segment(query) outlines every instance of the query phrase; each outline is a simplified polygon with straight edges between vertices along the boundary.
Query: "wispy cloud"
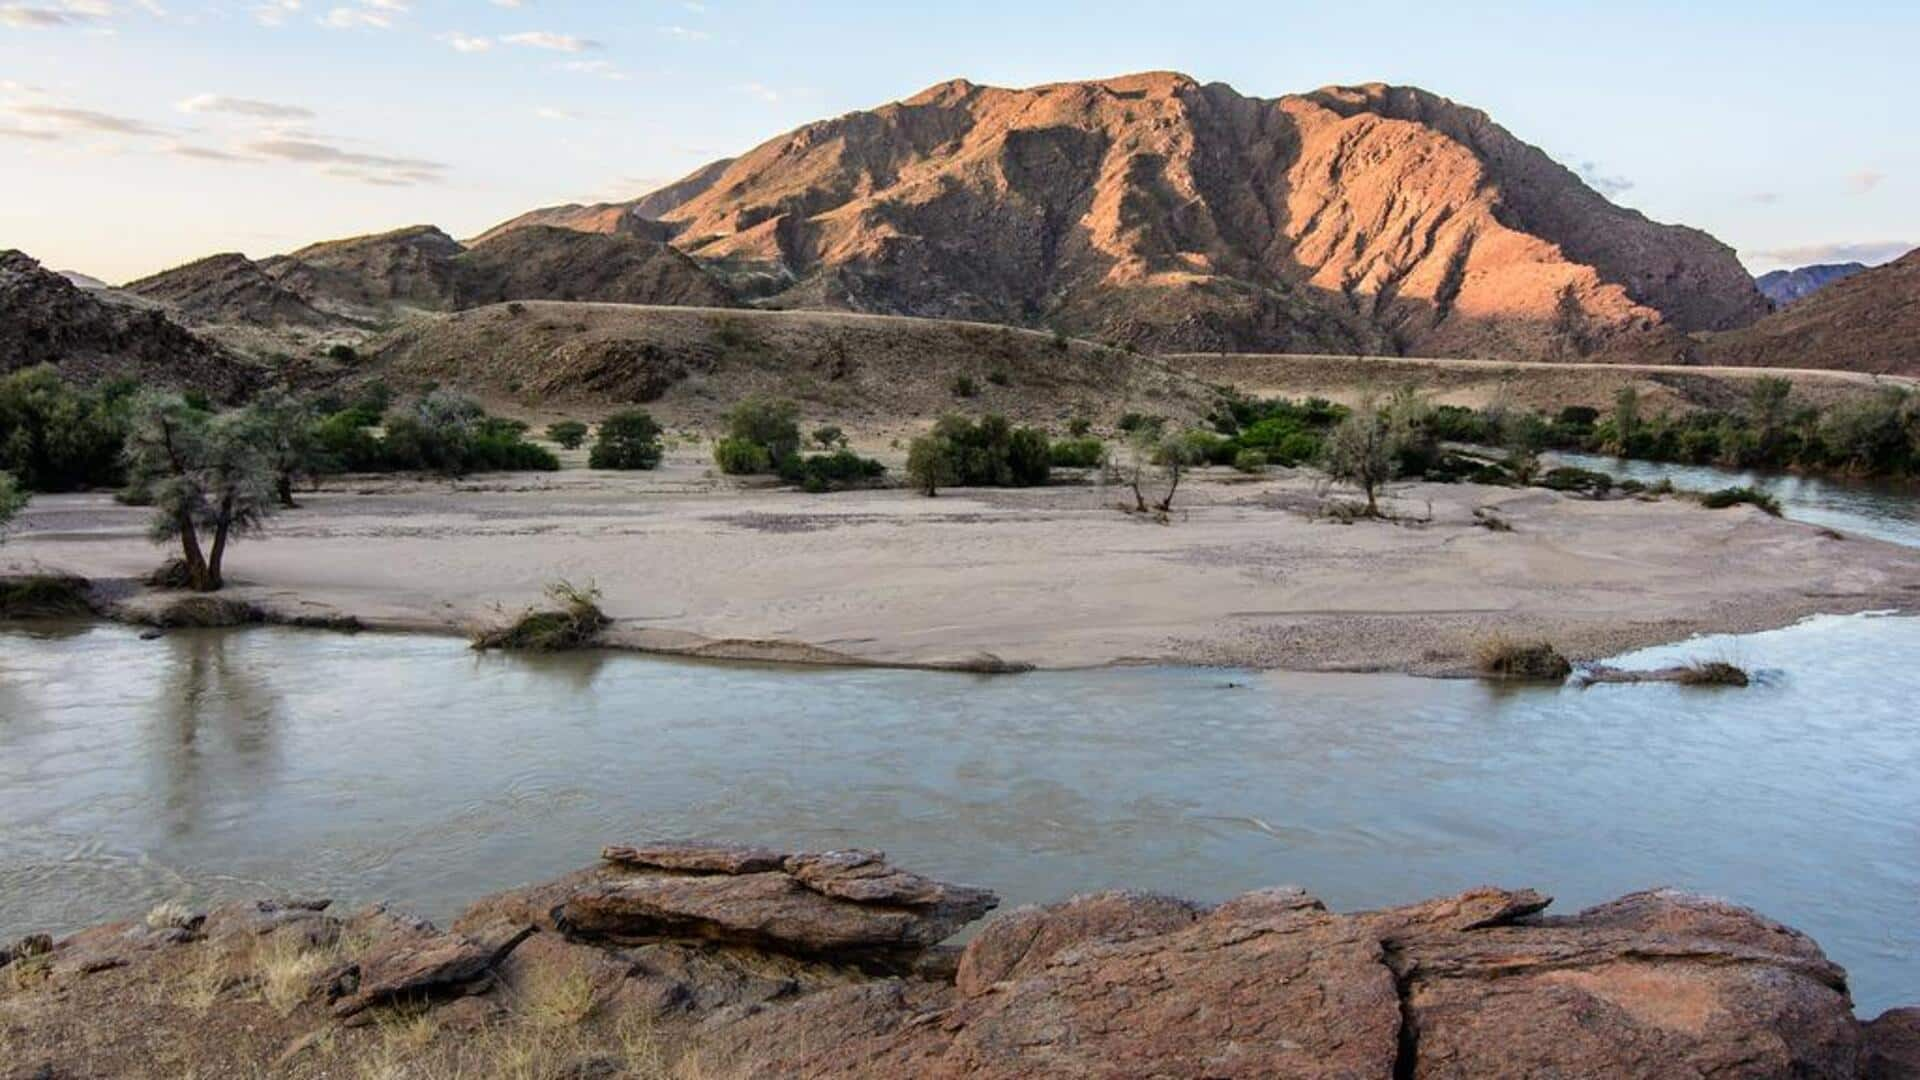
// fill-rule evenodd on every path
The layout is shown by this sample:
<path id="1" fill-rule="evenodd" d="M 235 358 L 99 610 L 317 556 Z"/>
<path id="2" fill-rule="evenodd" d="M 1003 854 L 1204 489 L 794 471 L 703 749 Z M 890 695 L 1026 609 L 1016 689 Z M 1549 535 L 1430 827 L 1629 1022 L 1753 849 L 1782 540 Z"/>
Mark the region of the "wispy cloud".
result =
<path id="1" fill-rule="evenodd" d="M 1888 261 L 1915 249 L 1916 243 L 1904 240 L 1840 242 L 1795 246 L 1761 251 L 1757 253 L 1761 258 L 1791 266 L 1828 263 L 1858 262 L 1873 265 Z"/>
<path id="2" fill-rule="evenodd" d="M 161 136 L 167 132 L 141 120 L 88 109 L 47 105 L 17 105 L 8 110 L 17 115 L 40 123 L 36 130 L 51 131 L 57 135 L 66 132 L 109 134 L 136 136 Z"/>
<path id="3" fill-rule="evenodd" d="M 1633 181 L 1623 177 L 1606 174 L 1597 163 L 1589 160 L 1581 162 L 1576 170 L 1581 178 L 1587 185 L 1608 198 L 1613 198 L 1630 190 L 1635 186 Z"/>
<path id="4" fill-rule="evenodd" d="M 1879 186 L 1886 178 L 1886 173 L 1870 168 L 1860 170 L 1848 176 L 1847 180 L 1850 187 L 1857 193 L 1865 193 L 1870 192 Z"/>
<path id="5" fill-rule="evenodd" d="M 570 61 L 561 65 L 562 70 L 596 76 L 614 81 L 625 81 L 629 76 L 616 65 L 607 60 L 584 60 L 580 61 Z"/>
<path id="6" fill-rule="evenodd" d="M 1783 197 L 1777 192 L 1766 191 L 1753 193 L 1747 197 L 1749 201 L 1763 205 L 1771 205 L 1779 203 Z"/>
<path id="7" fill-rule="evenodd" d="M 42 4 L 10 3 L 0 4 L 0 26 L 19 29 L 44 29 L 88 25 L 100 22 L 113 14 L 112 5 L 96 0 L 57 0 L 53 3 Z"/>
<path id="8" fill-rule="evenodd" d="M 304 0 L 267 0 L 256 5 L 251 9 L 256 22 L 264 26 L 275 27 L 283 25 L 288 18 L 302 10 Z"/>
<path id="9" fill-rule="evenodd" d="M 749 82 L 737 87 L 740 91 L 767 103 L 776 103 L 781 99 L 778 91 L 759 82 Z"/>
<path id="10" fill-rule="evenodd" d="M 363 152 L 309 138 L 269 138 L 246 143 L 242 148 L 246 153 L 273 160 L 327 166 L 330 173 L 373 182 L 393 185 L 436 181 L 442 179 L 447 168 L 444 164 L 428 160 Z"/>
<path id="11" fill-rule="evenodd" d="M 658 28 L 662 34 L 681 40 L 694 41 L 702 41 L 707 40 L 712 36 L 708 32 L 680 25 L 669 25 Z"/>
<path id="12" fill-rule="evenodd" d="M 501 36 L 500 41 L 505 44 L 573 53 L 602 48 L 602 43 L 595 40 L 546 31 L 531 31 Z"/>
<path id="13" fill-rule="evenodd" d="M 38 141 L 57 141 L 60 137 L 59 133 L 50 130 L 15 127 L 10 125 L 0 124 L 0 138 L 11 138 Z"/>
<path id="14" fill-rule="evenodd" d="M 453 31 L 439 36 L 439 40 L 446 41 L 454 50 L 465 53 L 476 53 L 488 51 L 493 47 L 493 40 L 487 37 L 470 35 L 459 31 Z"/>
<path id="15" fill-rule="evenodd" d="M 581 114 L 568 110 L 555 107 L 542 106 L 534 109 L 533 114 L 543 119 L 558 121 L 573 121 L 581 118 Z"/>
<path id="16" fill-rule="evenodd" d="M 310 110 L 301 106 L 287 105 L 252 99 L 231 97 L 209 93 L 197 95 L 183 100 L 176 105 L 179 111 L 187 113 L 221 113 L 263 120 L 283 121 L 312 119 L 316 115 Z"/>
<path id="17" fill-rule="evenodd" d="M 393 26 L 394 18 L 409 11 L 411 6 L 404 0 L 359 0 L 358 6 L 335 6 L 318 20 L 321 25 L 333 29 L 389 29 Z"/>

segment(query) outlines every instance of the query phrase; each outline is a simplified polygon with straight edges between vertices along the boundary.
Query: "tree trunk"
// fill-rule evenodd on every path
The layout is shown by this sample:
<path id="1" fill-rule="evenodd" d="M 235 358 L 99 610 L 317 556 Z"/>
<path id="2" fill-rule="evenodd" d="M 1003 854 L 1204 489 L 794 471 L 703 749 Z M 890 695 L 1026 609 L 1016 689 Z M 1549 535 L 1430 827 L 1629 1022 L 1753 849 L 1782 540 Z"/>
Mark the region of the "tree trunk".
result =
<path id="1" fill-rule="evenodd" d="M 1376 496 L 1376 485 L 1372 484 L 1368 484 L 1365 489 L 1367 497 L 1367 513 L 1369 517 L 1380 517 L 1377 505 Z"/>
<path id="2" fill-rule="evenodd" d="M 176 516 L 182 547 L 182 560 L 185 568 L 189 586 L 197 590 L 201 588 L 207 573 L 207 564 L 200 545 L 195 526 L 189 513 L 182 511 Z"/>
<path id="3" fill-rule="evenodd" d="M 232 508 L 231 497 L 222 501 L 215 527 L 214 537 L 208 553 L 203 581 L 196 586 L 198 591 L 207 592 L 217 591 L 223 586 L 222 563 L 231 525 Z"/>
<path id="4" fill-rule="evenodd" d="M 298 505 L 293 496 L 293 479 L 290 473 L 282 473 L 277 476 L 275 484 L 276 492 L 280 504 L 283 508 L 292 509 L 297 509 Z"/>
<path id="5" fill-rule="evenodd" d="M 1169 472 L 1170 480 L 1169 487 L 1164 498 L 1160 502 L 1157 508 L 1162 514 L 1170 513 L 1172 503 L 1180 481 L 1183 470 L 1177 466 L 1169 466 Z"/>

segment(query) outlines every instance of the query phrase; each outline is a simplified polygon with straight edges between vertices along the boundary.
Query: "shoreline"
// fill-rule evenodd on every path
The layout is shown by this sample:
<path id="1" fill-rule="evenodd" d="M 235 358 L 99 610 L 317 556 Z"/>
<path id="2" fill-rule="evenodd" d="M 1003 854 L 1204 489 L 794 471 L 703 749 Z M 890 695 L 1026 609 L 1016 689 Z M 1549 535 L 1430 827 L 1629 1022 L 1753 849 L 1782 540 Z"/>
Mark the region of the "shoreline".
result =
<path id="1" fill-rule="evenodd" d="M 270 518 L 266 533 L 234 547 L 220 599 L 254 606 L 268 621 L 463 635 L 532 604 L 555 578 L 598 585 L 611 624 L 606 648 L 682 658 L 917 670 L 1064 670 L 1143 665 L 1468 676 L 1476 643 L 1495 636 L 1548 641 L 1574 661 L 1590 661 L 1705 634 L 1772 630 L 1814 615 L 1917 609 L 1920 551 L 1739 508 L 1710 511 L 1680 500 L 1589 500 L 1542 490 L 1414 483 L 1394 485 L 1387 502 L 1416 522 L 1339 524 L 1314 519 L 1325 485 L 1304 469 L 1251 478 L 1207 469 L 1183 486 L 1172 525 L 1146 523 L 1117 510 L 1118 492 L 1092 484 L 949 491 L 931 500 L 897 488 L 812 496 L 717 479 L 685 449 L 659 473 L 506 474 L 457 483 L 358 478 L 303 497 L 304 508 Z M 166 553 L 144 540 L 145 512 L 94 494 L 38 497 L 0 553 L 0 574 L 69 573 L 96 582 L 124 621 L 150 621 L 156 606 L 193 594 L 151 592 L 136 583 Z M 1481 528 L 1475 515 L 1490 510 L 1514 526 L 1510 533 Z"/>

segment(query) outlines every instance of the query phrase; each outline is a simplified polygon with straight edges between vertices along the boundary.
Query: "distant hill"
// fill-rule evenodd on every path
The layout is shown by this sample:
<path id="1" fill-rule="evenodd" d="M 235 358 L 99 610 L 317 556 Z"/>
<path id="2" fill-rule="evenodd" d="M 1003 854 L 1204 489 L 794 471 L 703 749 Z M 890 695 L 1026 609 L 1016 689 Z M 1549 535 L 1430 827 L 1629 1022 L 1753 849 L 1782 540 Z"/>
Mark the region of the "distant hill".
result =
<path id="1" fill-rule="evenodd" d="M 1742 330 L 1713 336 L 1704 348 L 1705 359 L 1713 363 L 1786 367 L 1812 367 L 1920 377 L 1920 248 L 1888 264 L 1864 270 L 1828 286 Z"/>
<path id="2" fill-rule="evenodd" d="M 215 255 L 129 284 L 128 291 L 167 304 L 194 322 L 286 326 L 384 322 L 407 311 L 446 312 L 509 300 L 570 300 L 726 306 L 732 298 L 715 279 L 686 256 L 661 241 L 634 234 L 598 235 L 541 226 L 518 228 L 467 247 L 433 226 L 417 226 L 381 234 L 325 242 L 255 262 L 237 254 Z"/>
<path id="3" fill-rule="evenodd" d="M 1853 262 L 1841 264 L 1818 264 L 1787 270 L 1777 270 L 1759 276 L 1755 281 L 1757 288 L 1778 308 L 1783 308 L 1807 297 L 1827 286 L 1846 279 L 1867 269 L 1865 264 Z"/>
<path id="4" fill-rule="evenodd" d="M 1659 224 L 1612 203 L 1480 112 L 1418 89 L 1371 83 L 1265 100 L 1169 72 L 1010 90 L 952 80 L 898 103 L 809 124 L 633 203 L 538 210 L 487 234 L 531 223 L 613 232 L 654 216 L 673 229 L 674 244 L 723 276 L 738 292 L 783 307 L 866 311 L 1056 327 L 1081 335 L 1163 349 L 1239 349 L 1497 356 L 1548 359 L 1685 351 L 1687 333 L 1743 327 L 1770 309 L 1730 249 L 1699 230 Z"/>
<path id="5" fill-rule="evenodd" d="M 114 303 L 50 270 L 19 250 L 0 251 L 0 374 L 40 364 L 55 364 L 66 376 L 89 383 L 128 377 L 146 383 L 198 389 L 223 398 L 234 398 L 258 384 L 258 371 L 216 345 L 183 328 L 158 309 Z"/>

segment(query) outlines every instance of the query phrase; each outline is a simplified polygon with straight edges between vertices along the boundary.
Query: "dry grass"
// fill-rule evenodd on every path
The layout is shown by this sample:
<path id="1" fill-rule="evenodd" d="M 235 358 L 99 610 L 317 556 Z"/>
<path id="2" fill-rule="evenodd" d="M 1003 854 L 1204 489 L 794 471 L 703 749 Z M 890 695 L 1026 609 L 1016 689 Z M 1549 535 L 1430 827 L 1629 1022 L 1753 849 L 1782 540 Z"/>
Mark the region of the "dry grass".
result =
<path id="1" fill-rule="evenodd" d="M 1548 642 L 1522 642 L 1502 634 L 1496 634 L 1479 642 L 1475 649 L 1475 667 L 1484 677 L 1546 681 L 1564 681 L 1572 672 L 1572 664 Z"/>
<path id="2" fill-rule="evenodd" d="M 560 579 L 547 586 L 546 592 L 549 599 L 558 606 L 555 610 L 526 610 L 509 625 L 482 631 L 473 637 L 472 646 L 478 650 L 497 649 L 548 652 L 592 647 L 610 621 L 598 604 L 602 592 L 594 585 L 578 586 Z"/>
<path id="3" fill-rule="evenodd" d="M 1682 668 L 1675 680 L 1679 684 L 1689 686 L 1720 686 L 1743 687 L 1750 685 L 1751 680 L 1748 672 L 1733 663 L 1721 660 L 1691 662 Z"/>
<path id="4" fill-rule="evenodd" d="M 184 904 L 177 901 L 169 900 L 155 905 L 145 916 L 144 921 L 148 928 L 157 931 L 172 929 L 192 929 L 199 921 L 199 916 Z"/>
<path id="5" fill-rule="evenodd" d="M 590 975 L 583 968 L 573 967 L 562 973 L 543 968 L 516 996 L 517 1011 L 532 1025 L 542 1028 L 563 1028 L 577 1025 L 590 1018 L 596 1006 L 596 988 Z"/>
<path id="6" fill-rule="evenodd" d="M 288 1016 L 312 994 L 316 977 L 339 961 L 338 949 L 330 947 L 315 947 L 278 937 L 254 953 L 253 966 L 257 974 L 260 999 L 279 1016 Z"/>

